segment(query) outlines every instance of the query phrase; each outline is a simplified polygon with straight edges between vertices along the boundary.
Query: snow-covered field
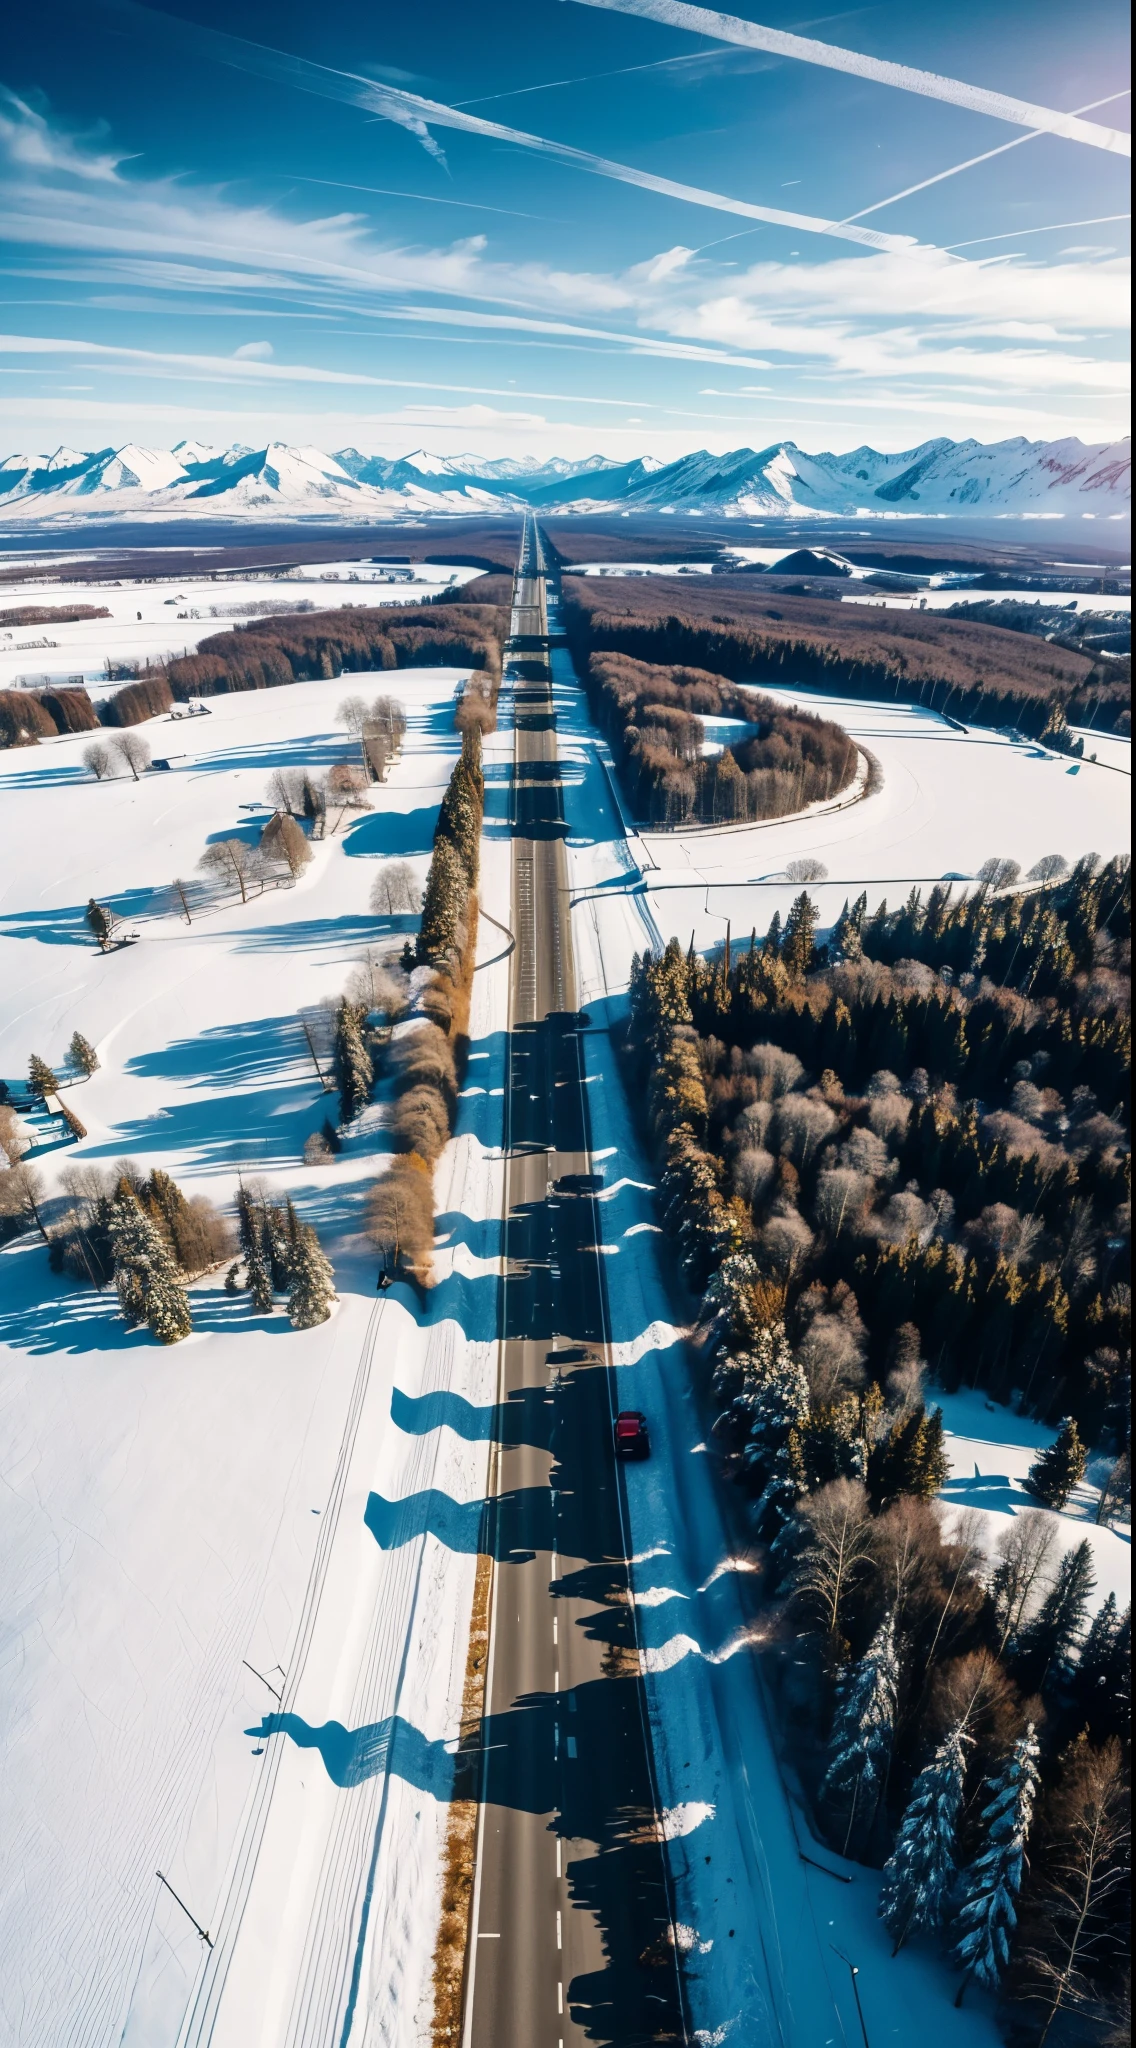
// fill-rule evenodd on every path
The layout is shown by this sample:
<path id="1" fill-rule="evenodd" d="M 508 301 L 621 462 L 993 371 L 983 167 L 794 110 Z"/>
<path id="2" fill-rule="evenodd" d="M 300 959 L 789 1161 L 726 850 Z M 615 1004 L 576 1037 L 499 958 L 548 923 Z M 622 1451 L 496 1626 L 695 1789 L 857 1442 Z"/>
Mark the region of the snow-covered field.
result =
<path id="1" fill-rule="evenodd" d="M 662 1806 L 674 1819 L 672 1857 L 678 1923 L 687 1930 L 687 1978 L 696 2041 L 751 2048 L 782 2040 L 799 2048 L 840 2048 L 864 2039 L 850 1970 L 855 1965 L 867 2039 L 901 2048 L 995 2048 L 1000 2038 L 989 2002 L 972 1992 L 962 2013 L 953 2006 L 957 1980 L 930 1945 L 908 1946 L 895 1959 L 877 1912 L 879 1873 L 840 1860 L 814 1840 L 791 1774 L 783 1773 L 757 1661 L 745 1651 L 763 1627 L 750 1558 L 731 1549 L 663 1273 L 669 1254 L 655 1217 L 652 1173 L 631 1118 L 606 1029 L 622 1008 L 632 953 L 677 931 L 703 947 L 721 936 L 725 923 L 703 910 L 704 886 L 671 895 L 648 869 L 649 892 L 640 885 L 641 866 L 675 853 L 675 839 L 626 836 L 615 790 L 564 652 L 553 655 L 566 777 L 577 969 L 593 1028 L 585 1038 L 594 1157 L 606 1175 L 603 1236 L 619 1403 L 649 1415 L 654 1455 L 627 1470 L 637 1615 Z M 772 871 L 804 851 L 828 857 L 827 830 L 847 847 L 846 873 L 904 878 L 975 865 L 993 846 L 1023 856 L 1010 825 L 1058 843 L 1096 822 L 1091 843 L 1114 842 L 1101 825 L 1101 787 L 1127 792 L 1119 776 L 1094 776 L 1095 802 L 1085 802 L 1077 777 L 1040 785 L 1047 758 L 983 732 L 937 753 L 940 720 L 829 699 L 824 706 L 878 753 L 887 778 L 883 792 L 835 820 L 693 836 L 680 850 L 710 876 Z M 945 1403 L 955 1475 L 944 1497 L 972 1505 L 972 1469 L 1023 1476 L 1049 1432 L 1002 1411 L 974 1413 L 961 1396 Z M 1057 1521 L 1067 1544 L 1089 1532 L 1097 1554 L 1098 1598 L 1128 1582 L 1127 1534 L 1088 1527 L 1095 1503 L 1086 1486 Z M 790 892 L 735 890 L 734 932 L 787 907 Z M 1002 1487 L 986 1499 L 992 1544 L 998 1520 L 1030 1498 Z M 1105 814 L 1126 825 L 1126 807 Z"/>
<path id="2" fill-rule="evenodd" d="M 55 1279 L 30 1235 L 0 1252 L 0 2044 L 275 2048 L 342 2039 L 409 2048 L 424 2040 L 448 1770 L 464 1665 L 474 1560 L 420 1533 L 382 1549 L 366 1525 L 367 1502 L 436 1490 L 468 1503 L 484 1493 L 486 1447 L 414 1421 L 413 1400 L 445 1386 L 479 1405 L 492 1400 L 494 1330 L 466 1226 L 497 1216 L 507 974 L 500 933 L 483 921 L 463 1117 L 440 1171 L 439 1283 L 425 1311 L 400 1290 L 378 1302 L 361 1224 L 366 1185 L 383 1163 L 378 1118 L 327 1168 L 304 1167 L 301 1148 L 326 1113 L 297 1012 L 337 992 L 379 926 L 366 907 L 376 859 L 397 854 L 424 869 L 438 801 L 456 750 L 450 720 L 455 670 L 376 677 L 408 706 L 408 744 L 372 808 L 321 844 L 302 882 L 184 923 L 161 910 L 164 885 L 193 868 L 207 840 L 242 828 L 275 767 L 327 768 L 346 748 L 333 712 L 357 677 L 211 701 L 211 719 L 142 729 L 183 756 L 170 774 L 96 784 L 80 769 L 83 735 L 0 756 L 0 1076 L 20 1076 L 32 1051 L 57 1062 L 76 1027 L 98 1047 L 100 1071 L 68 1095 L 90 1135 L 41 1165 L 128 1155 L 226 1203 L 241 1172 L 291 1194 L 334 1260 L 340 1301 L 330 1323 L 299 1335 L 208 1279 L 194 1287 L 195 1335 L 169 1352 L 124 1329 L 111 1303 Z M 666 1291 L 651 1185 L 604 1030 L 625 992 L 632 952 L 676 930 L 704 945 L 789 907 L 785 861 L 807 852 L 828 862 L 822 921 L 863 885 L 872 901 L 1001 852 L 1021 860 L 1127 846 L 1126 778 L 900 707 L 825 703 L 882 762 L 883 791 L 839 814 L 741 831 L 630 839 L 565 652 L 553 654 L 566 777 L 577 974 L 595 1028 L 586 1035 L 592 1141 L 606 1178 L 604 1239 L 620 1400 L 650 1413 L 655 1456 L 628 1471 L 641 1647 L 683 1927 L 693 1930 L 688 1979 L 700 2042 L 831 2048 L 860 2039 L 849 1958 L 873 2045 L 996 2048 L 993 2020 L 977 1995 L 956 2014 L 953 1978 L 925 1949 L 891 1957 L 875 1911 L 877 1876 L 850 1864 L 846 1886 L 800 1860 L 819 1853 L 779 1761 L 747 1635 L 761 1624 L 746 1558 L 732 1557 Z M 1002 1518 L 1027 1501 L 1019 1482 L 1045 1432 L 960 1396 L 945 1404 L 954 1471 L 944 1497 Z M 509 842 L 500 825 L 507 730 L 489 744 L 482 901 L 509 925 Z M 1093 1529 L 1087 1490 L 1061 1519 L 1063 1538 L 1093 1537 L 1101 1598 L 1128 1561 L 1124 1534 Z M 87 943 L 82 907 L 94 893 L 140 930 L 139 944 L 103 958 Z M 159 1868 L 215 1941 L 209 1952 L 154 1874 Z"/>
<path id="3" fill-rule="evenodd" d="M 814 692 L 773 689 L 765 694 L 831 716 L 881 763 L 883 787 L 859 803 L 797 819 L 729 829 L 643 834 L 640 846 L 649 887 L 649 908 L 659 928 L 705 948 L 722 940 L 729 919 L 734 939 L 746 939 L 754 924 L 761 935 L 776 909 L 784 920 L 797 889 L 784 877 L 787 862 L 807 855 L 824 863 L 830 878 L 810 886 L 824 930 L 833 924 L 845 899 L 866 890 L 870 910 L 885 898 L 895 909 L 916 882 L 924 889 L 943 877 L 966 881 L 992 854 L 1016 859 L 1025 873 L 1045 853 L 1060 852 L 1071 862 L 1092 850 L 1107 858 L 1130 848 L 1130 742 L 1100 745 L 1101 760 L 1077 762 L 1003 732 L 979 727 L 960 733 L 936 714 L 919 708 Z"/>
<path id="4" fill-rule="evenodd" d="M 952 1395 L 932 1388 L 929 1398 L 943 1410 L 950 1474 L 940 1497 L 953 1509 L 977 1511 L 982 1516 L 983 1540 L 991 1552 L 1010 1518 L 1040 1507 L 1023 1483 L 1041 1451 L 1054 1441 L 1056 1431 L 1033 1419 L 992 1403 L 983 1393 L 966 1389 Z M 1091 1544 L 1096 1582 L 1093 1604 L 1101 1604 L 1111 1591 L 1122 1611 L 1131 1597 L 1131 1527 L 1129 1522 L 1097 1524 L 1101 1495 L 1092 1478 L 1105 1476 L 1090 1468 L 1061 1513 L 1051 1512 L 1059 1545 L 1065 1551 L 1087 1538 Z"/>
<path id="5" fill-rule="evenodd" d="M 334 1260 L 340 1301 L 329 1323 L 303 1334 L 224 1293 L 219 1274 L 192 1287 L 195 1333 L 169 1352 L 123 1327 L 114 1302 L 50 1276 L 44 1248 L 29 1234 L 0 1253 L 0 2042 L 148 2048 L 198 2037 L 219 2001 L 216 2044 L 328 2040 L 353 1983 L 367 2042 L 415 2042 L 428 2001 L 447 1784 L 419 1792 L 383 1767 L 358 1786 L 343 1765 L 341 1731 L 364 1728 L 379 1746 L 397 1714 L 440 1748 L 456 1732 L 474 1564 L 424 1535 L 384 1550 L 365 1527 L 366 1500 L 436 1486 L 465 1501 L 484 1494 L 486 1446 L 396 1427 L 391 1404 L 447 1385 L 476 1403 L 491 1397 L 493 1345 L 464 1310 L 461 1223 L 500 1211 L 500 1167 L 483 1098 L 499 1088 L 507 982 L 500 964 L 477 974 L 468 1112 L 439 1170 L 439 1206 L 454 1222 L 425 1311 L 401 1288 L 376 1302 L 375 1265 L 361 1234 L 364 1191 L 384 1160 L 375 1124 L 328 1168 L 304 1167 L 301 1148 L 327 1112 L 297 1011 L 341 990 L 352 965 L 384 932 L 366 906 L 377 859 L 395 853 L 425 869 L 438 802 L 457 748 L 450 717 L 457 670 L 415 671 L 374 679 L 408 707 L 406 749 L 372 804 L 320 845 L 302 881 L 185 922 L 160 912 L 162 885 L 193 868 L 208 839 L 241 830 L 276 766 L 327 768 L 347 747 L 333 715 L 352 678 L 213 700 L 211 719 L 177 726 L 173 772 L 97 784 L 81 770 L 82 735 L 0 757 L 4 850 L 0 900 L 0 1075 L 21 1077 L 33 1049 L 58 1064 L 76 1027 L 98 1048 L 100 1071 L 68 1093 L 89 1137 L 39 1161 L 49 1189 L 62 1162 L 131 1158 L 227 1205 L 243 1172 L 291 1194 Z M 92 892 L 130 918 L 140 942 L 102 957 L 88 941 L 82 911 Z M 486 836 L 485 904 L 507 921 L 508 841 Z M 296 1743 L 267 1742 L 256 1733 L 267 1710 L 290 1714 Z M 154 1874 L 159 1868 L 215 1941 L 209 1952 Z M 372 1899 L 357 1957 L 347 1948 L 361 1915 L 346 1909 L 371 1876 Z M 142 729 L 157 753 L 175 728 L 159 720 Z M 487 922 L 480 955 L 488 963 L 502 942 Z"/>
<path id="6" fill-rule="evenodd" d="M 271 611 L 283 611 L 305 602 L 321 610 L 348 604 L 404 604 L 421 600 L 452 583 L 462 584 L 481 573 L 477 568 L 415 564 L 413 582 L 380 582 L 381 570 L 371 563 L 351 562 L 305 565 L 276 576 L 210 577 L 206 557 L 199 576 L 171 583 L 162 572 L 161 550 L 155 550 L 154 572 L 161 582 L 71 583 L 48 580 L 0 583 L 0 613 L 23 606 L 51 607 L 82 604 L 107 609 L 109 618 L 25 626 L 0 625 L 0 689 L 47 680 L 83 679 L 88 685 L 105 684 L 106 661 L 143 663 L 195 651 L 201 640 Z"/>

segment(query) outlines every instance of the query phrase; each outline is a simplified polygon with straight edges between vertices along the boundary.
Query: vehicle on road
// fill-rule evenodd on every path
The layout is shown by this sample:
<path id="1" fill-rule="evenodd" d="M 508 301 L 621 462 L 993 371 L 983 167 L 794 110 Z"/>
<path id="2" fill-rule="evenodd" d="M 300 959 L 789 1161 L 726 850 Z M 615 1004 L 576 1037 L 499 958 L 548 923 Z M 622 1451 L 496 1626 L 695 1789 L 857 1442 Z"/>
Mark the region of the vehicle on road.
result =
<path id="1" fill-rule="evenodd" d="M 615 1421 L 615 1455 L 626 1458 L 646 1459 L 650 1454 L 650 1442 L 646 1417 L 641 1411 L 627 1410 L 620 1412 Z"/>

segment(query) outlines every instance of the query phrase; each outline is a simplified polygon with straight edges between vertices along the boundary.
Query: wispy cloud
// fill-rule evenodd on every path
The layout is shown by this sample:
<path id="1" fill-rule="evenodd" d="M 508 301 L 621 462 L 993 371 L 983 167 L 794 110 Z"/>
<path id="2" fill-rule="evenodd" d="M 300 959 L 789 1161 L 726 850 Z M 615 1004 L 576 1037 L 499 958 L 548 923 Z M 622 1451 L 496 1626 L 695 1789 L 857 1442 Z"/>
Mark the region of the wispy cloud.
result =
<path id="1" fill-rule="evenodd" d="M 130 0 L 99 0 L 102 6 L 128 19 L 147 35 L 175 40 L 240 71 L 372 112 L 412 133 L 432 154 L 445 161 L 431 131 L 436 127 L 481 136 L 531 152 L 570 168 L 692 205 L 790 228 L 801 234 L 829 235 L 877 250 L 915 246 L 913 237 L 892 235 L 815 216 L 755 204 L 667 178 L 549 139 L 499 124 L 448 105 L 226 33 L 178 20 Z"/>
<path id="2" fill-rule="evenodd" d="M 1120 155 L 1131 156 L 1131 136 L 1066 113 L 958 80 L 888 61 L 693 5 L 684 0 L 576 0 L 580 4 L 626 14 L 735 45 L 766 52 L 845 73 L 951 104 L 1032 130 L 1038 130 Z"/>

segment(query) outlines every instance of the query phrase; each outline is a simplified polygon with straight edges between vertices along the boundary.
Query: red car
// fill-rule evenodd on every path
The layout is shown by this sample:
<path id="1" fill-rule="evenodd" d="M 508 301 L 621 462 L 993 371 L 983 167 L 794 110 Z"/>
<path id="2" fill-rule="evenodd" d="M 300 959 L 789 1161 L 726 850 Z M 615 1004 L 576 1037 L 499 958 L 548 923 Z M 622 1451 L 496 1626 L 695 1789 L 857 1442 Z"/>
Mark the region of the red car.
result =
<path id="1" fill-rule="evenodd" d="M 650 1442 L 645 1415 L 641 1411 L 627 1410 L 620 1412 L 615 1421 L 615 1449 L 617 1456 L 643 1459 L 650 1455 Z"/>

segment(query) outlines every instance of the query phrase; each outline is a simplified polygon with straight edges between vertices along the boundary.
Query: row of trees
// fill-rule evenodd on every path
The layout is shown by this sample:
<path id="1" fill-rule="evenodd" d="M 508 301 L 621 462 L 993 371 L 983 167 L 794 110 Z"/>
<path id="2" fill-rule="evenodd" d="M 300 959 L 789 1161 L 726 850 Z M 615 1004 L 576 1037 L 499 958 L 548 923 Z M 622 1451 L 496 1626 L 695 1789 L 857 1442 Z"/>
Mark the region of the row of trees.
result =
<path id="1" fill-rule="evenodd" d="M 482 669 L 499 678 L 508 613 L 492 606 L 454 604 L 440 614 L 421 607 L 349 607 L 326 613 L 259 618 L 244 627 L 205 638 L 196 654 L 170 662 L 164 672 L 175 699 L 281 686 L 299 680 L 337 677 L 342 673 L 424 666 L 453 665 Z"/>
<path id="2" fill-rule="evenodd" d="M 855 779 L 858 757 L 854 744 L 840 727 L 813 714 L 787 709 L 718 675 L 679 666 L 654 666 L 618 653 L 593 653 L 588 663 L 586 686 L 593 715 L 606 733 L 635 815 L 671 826 L 688 822 L 725 823 L 781 816 L 837 794 Z M 706 717 L 741 719 L 757 729 L 710 757 L 704 756 Z"/>
<path id="3" fill-rule="evenodd" d="M 675 944 L 634 964 L 626 1055 L 658 1163 L 661 1212 L 689 1284 L 703 1296 L 700 1325 L 718 1440 L 756 1536 L 770 1545 L 767 1584 L 787 1601 L 799 1635 L 779 1677 L 787 1731 L 828 1840 L 844 1853 L 886 1863 L 881 1905 L 897 1946 L 919 1931 L 944 1941 L 961 1977 L 1038 2004 L 1042 2035 L 1065 2010 L 1116 2016 L 1124 1877 L 1130 1624 L 1110 1598 L 1090 1623 L 1095 1576 L 1088 1542 L 1061 1550 L 1052 1511 L 1015 1516 L 993 1560 L 985 1556 L 980 1523 L 961 1516 L 949 1532 L 934 1498 L 947 1474 L 941 1415 L 926 1395 L 928 1348 L 938 1377 L 1022 1392 L 1043 1412 L 1072 1408 L 1029 1478 L 1036 1499 L 1059 1508 L 1085 1471 L 1086 1439 L 1110 1454 L 1113 1509 L 1127 1494 L 1129 1339 L 1127 1290 L 1116 1283 L 1125 1231 L 1122 1113 L 1105 1112 L 1089 1083 L 1126 1075 L 1126 1041 L 1100 992 L 1127 877 L 1089 862 L 1042 893 L 1068 960 L 1041 1003 L 977 972 L 940 974 L 916 957 L 870 958 L 892 938 L 892 919 L 859 920 L 860 947 L 817 948 L 815 905 L 802 893 L 783 929 L 707 962 Z M 943 917 L 1019 972 L 1019 956 L 1001 948 L 1005 920 L 1028 947 L 1036 908 L 991 897 L 994 878 L 962 907 L 934 904 L 926 945 L 943 944 Z M 908 927 L 918 941 L 928 916 L 909 904 Z"/>
<path id="4" fill-rule="evenodd" d="M 1100 730 L 1116 730 L 1130 716 L 1130 677 L 1108 661 L 993 626 L 931 612 L 895 611 L 777 593 L 774 605 L 758 579 L 603 581 L 568 577 L 563 586 L 565 620 L 581 674 L 593 652 L 614 652 L 646 663 L 686 665 L 733 679 L 918 704 L 966 723 L 1015 726 L 1040 735 L 1056 707 L 1073 723 L 1092 723 Z"/>

